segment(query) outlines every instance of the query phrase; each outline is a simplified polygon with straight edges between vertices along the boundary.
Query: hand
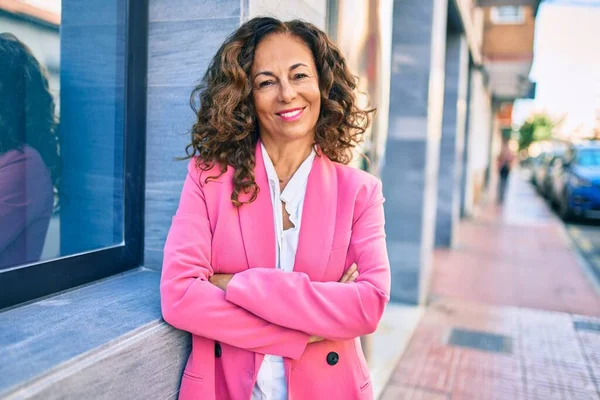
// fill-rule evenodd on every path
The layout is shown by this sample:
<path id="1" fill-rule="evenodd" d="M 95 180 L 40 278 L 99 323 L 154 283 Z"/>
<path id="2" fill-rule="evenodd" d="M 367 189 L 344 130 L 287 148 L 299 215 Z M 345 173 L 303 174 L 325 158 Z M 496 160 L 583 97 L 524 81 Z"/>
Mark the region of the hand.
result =
<path id="1" fill-rule="evenodd" d="M 356 264 L 352 264 L 344 274 L 340 280 L 338 281 L 341 283 L 349 283 L 354 282 L 357 278 L 359 274 Z"/>
<path id="2" fill-rule="evenodd" d="M 225 291 L 228 284 L 232 278 L 233 278 L 234 274 L 215 274 L 209 278 L 209 282 L 214 285 Z"/>
<path id="3" fill-rule="evenodd" d="M 308 342 L 309 344 L 319 342 L 324 340 L 324 338 L 317 336 L 311 336 Z"/>
<path id="4" fill-rule="evenodd" d="M 358 276 L 357 266 L 356 264 L 352 264 L 352 266 L 347 270 L 339 281 L 339 283 L 350 283 L 355 281 Z M 308 342 L 309 344 L 319 342 L 324 340 L 324 338 L 317 336 L 311 336 Z"/>

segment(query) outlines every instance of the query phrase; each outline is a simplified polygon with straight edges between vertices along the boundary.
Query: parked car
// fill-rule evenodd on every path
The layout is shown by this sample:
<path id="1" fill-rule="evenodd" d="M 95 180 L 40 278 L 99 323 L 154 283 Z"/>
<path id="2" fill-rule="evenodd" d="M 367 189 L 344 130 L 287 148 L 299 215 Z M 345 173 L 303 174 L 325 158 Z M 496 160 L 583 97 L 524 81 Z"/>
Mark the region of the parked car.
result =
<path id="1" fill-rule="evenodd" d="M 552 158 L 552 153 L 546 152 L 540 154 L 538 162 L 534 172 L 535 177 L 534 182 L 536 187 L 539 192 L 541 183 L 544 179 L 544 176 L 546 172 L 546 168 L 547 164 Z"/>
<path id="2" fill-rule="evenodd" d="M 562 158 L 564 151 L 562 147 L 546 153 L 536 173 L 536 186 L 540 194 L 544 197 L 548 199 L 550 198 L 552 191 L 552 180 L 553 170 L 557 162 Z"/>
<path id="3" fill-rule="evenodd" d="M 526 168 L 529 169 L 530 173 L 530 179 L 531 183 L 535 186 L 537 186 L 537 174 L 541 166 L 546 153 L 542 153 L 535 157 L 531 157 L 528 161 Z"/>
<path id="4" fill-rule="evenodd" d="M 562 160 L 554 165 L 555 169 L 552 175 L 551 195 L 560 215 L 564 219 L 569 219 L 574 216 L 591 217 L 600 216 L 600 144 L 596 142 L 584 142 L 570 145 Z"/>

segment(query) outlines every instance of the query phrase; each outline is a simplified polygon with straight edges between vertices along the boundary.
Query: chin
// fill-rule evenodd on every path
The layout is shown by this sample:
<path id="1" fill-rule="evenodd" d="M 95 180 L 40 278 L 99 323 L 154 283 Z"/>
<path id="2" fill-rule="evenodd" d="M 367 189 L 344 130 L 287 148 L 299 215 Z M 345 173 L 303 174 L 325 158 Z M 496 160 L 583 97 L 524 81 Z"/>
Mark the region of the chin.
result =
<path id="1" fill-rule="evenodd" d="M 296 141 L 306 139 L 304 140 L 312 139 L 315 135 L 306 127 L 295 127 L 291 130 L 288 126 L 288 129 L 283 129 L 278 131 L 276 135 L 274 135 L 277 139 L 287 141 Z"/>

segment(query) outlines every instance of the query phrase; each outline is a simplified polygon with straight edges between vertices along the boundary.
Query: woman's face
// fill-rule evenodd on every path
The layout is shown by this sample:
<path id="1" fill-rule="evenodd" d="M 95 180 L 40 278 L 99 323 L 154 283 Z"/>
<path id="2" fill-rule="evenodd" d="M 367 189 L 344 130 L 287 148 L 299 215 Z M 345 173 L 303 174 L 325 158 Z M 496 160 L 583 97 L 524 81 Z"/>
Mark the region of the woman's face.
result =
<path id="1" fill-rule="evenodd" d="M 315 127 L 320 113 L 321 99 L 317 72 L 312 53 L 308 47 L 302 40 L 289 35 L 273 34 L 263 39 L 256 48 L 251 73 L 254 103 L 257 115 L 261 137 L 268 136 L 271 140 L 288 142 L 297 141 L 306 142 L 312 144 L 314 140 Z"/>

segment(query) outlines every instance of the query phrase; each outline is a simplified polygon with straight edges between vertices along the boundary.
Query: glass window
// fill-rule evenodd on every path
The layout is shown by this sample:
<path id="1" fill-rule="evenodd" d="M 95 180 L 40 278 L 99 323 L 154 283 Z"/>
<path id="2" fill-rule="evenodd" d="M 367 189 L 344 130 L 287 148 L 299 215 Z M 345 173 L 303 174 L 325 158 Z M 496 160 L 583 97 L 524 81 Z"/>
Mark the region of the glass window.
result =
<path id="1" fill-rule="evenodd" d="M 492 22 L 496 24 L 523 24 L 525 21 L 524 7 L 520 6 L 501 6 L 497 7 L 492 7 L 490 13 L 490 17 Z"/>
<path id="2" fill-rule="evenodd" d="M 565 153 L 564 157 L 563 157 L 565 164 L 569 164 L 572 162 L 574 155 L 573 149 L 571 148 L 569 148 Z"/>
<path id="3" fill-rule="evenodd" d="M 8 282 L 16 282 L 16 270 L 25 270 L 36 264 L 70 258 L 125 245 L 125 133 L 127 121 L 127 75 L 126 54 L 128 35 L 129 2 L 118 0 L 20 0 L 0 3 L 0 293 Z M 61 283 L 63 278 L 54 273 L 48 287 L 60 288 L 85 281 L 79 272 L 79 278 L 69 284 Z M 79 269 L 102 267 L 80 264 Z M 37 294 L 31 293 L 21 298 L 29 298 Z M 41 288 L 38 295 L 48 291 Z"/>
<path id="4" fill-rule="evenodd" d="M 596 167 L 600 166 L 600 149 L 588 149 L 586 150 L 579 150 L 577 157 L 577 164 L 581 166 L 588 167 Z"/>

